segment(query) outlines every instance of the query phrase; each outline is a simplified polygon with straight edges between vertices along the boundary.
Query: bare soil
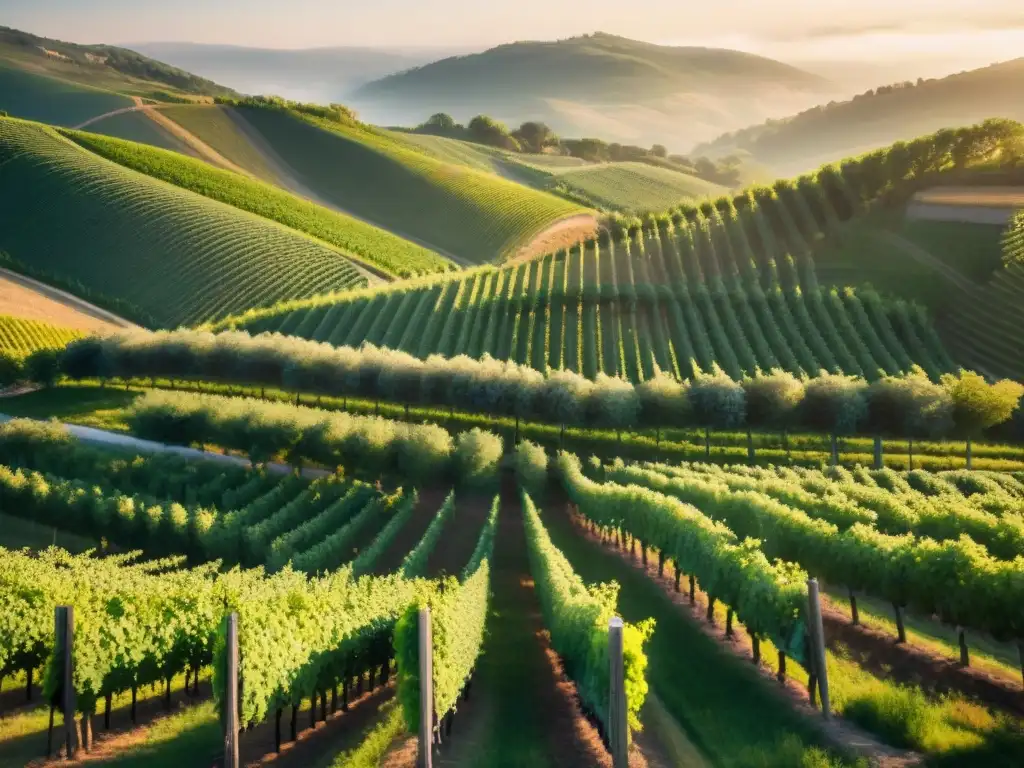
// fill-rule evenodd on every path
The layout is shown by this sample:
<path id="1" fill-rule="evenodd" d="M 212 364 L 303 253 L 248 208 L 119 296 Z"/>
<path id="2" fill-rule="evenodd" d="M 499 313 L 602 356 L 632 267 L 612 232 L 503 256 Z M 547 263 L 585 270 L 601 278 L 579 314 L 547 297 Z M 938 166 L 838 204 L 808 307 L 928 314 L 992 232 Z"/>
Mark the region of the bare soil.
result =
<path id="1" fill-rule="evenodd" d="M 448 520 L 435 548 L 428 559 L 426 567 L 426 576 L 431 579 L 446 574 L 457 576 L 467 564 L 475 549 L 481 532 L 490 510 L 493 497 L 487 495 L 457 491 L 454 512 Z"/>
<path id="2" fill-rule="evenodd" d="M 410 517 L 388 547 L 377 560 L 371 573 L 378 575 L 385 575 L 397 571 L 406 556 L 417 545 L 443 504 L 448 492 L 432 488 L 431 490 L 420 490 L 418 502 Z"/>
<path id="3" fill-rule="evenodd" d="M 44 322 L 59 326 L 90 332 L 100 332 L 135 326 L 131 323 L 71 295 L 13 272 L 0 268 L 0 315 L 5 315 Z"/>
<path id="4" fill-rule="evenodd" d="M 578 214 L 556 222 L 540 232 L 518 250 L 508 263 L 516 263 L 529 260 L 540 256 L 559 251 L 572 246 L 597 234 L 599 226 L 597 219 L 591 214 Z"/>

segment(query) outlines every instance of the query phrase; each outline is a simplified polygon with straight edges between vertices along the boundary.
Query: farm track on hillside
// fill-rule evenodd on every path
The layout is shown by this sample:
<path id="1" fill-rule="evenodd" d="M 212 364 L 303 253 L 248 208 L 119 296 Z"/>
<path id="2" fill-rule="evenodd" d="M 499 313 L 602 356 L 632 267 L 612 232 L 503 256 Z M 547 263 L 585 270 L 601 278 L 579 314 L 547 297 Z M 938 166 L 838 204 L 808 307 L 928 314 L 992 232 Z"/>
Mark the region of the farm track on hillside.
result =
<path id="1" fill-rule="evenodd" d="M 896 233 L 879 229 L 875 234 L 890 245 L 899 249 L 909 257 L 937 273 L 947 281 L 969 295 L 977 291 L 979 287 L 973 282 L 917 244 Z"/>

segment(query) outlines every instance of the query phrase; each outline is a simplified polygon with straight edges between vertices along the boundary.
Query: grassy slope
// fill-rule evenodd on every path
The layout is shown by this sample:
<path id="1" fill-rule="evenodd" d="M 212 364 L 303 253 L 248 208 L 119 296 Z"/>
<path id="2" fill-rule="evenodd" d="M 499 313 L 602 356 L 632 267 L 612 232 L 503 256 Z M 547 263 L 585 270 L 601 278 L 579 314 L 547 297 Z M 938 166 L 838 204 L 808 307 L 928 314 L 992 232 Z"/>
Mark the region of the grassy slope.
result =
<path id="1" fill-rule="evenodd" d="M 193 156 L 193 152 L 182 142 L 145 114 L 141 112 L 129 112 L 107 117 L 89 125 L 87 129 L 89 132 L 140 143 Z"/>
<path id="2" fill-rule="evenodd" d="M 470 263 L 485 263 L 507 255 L 554 221 L 584 211 L 580 207 L 558 198 L 467 167 L 443 162 L 413 150 L 389 133 L 354 125 L 343 125 L 273 110 L 244 109 L 244 118 L 261 134 L 294 173 L 297 180 L 321 198 L 357 216 Z"/>
<path id="3" fill-rule="evenodd" d="M 59 327 L 46 323 L 32 320 L 0 315 L 0 352 L 9 352 L 18 356 L 26 355 L 37 349 L 46 348 L 59 348 L 64 346 L 70 341 L 85 334 L 79 331 Z"/>
<path id="4" fill-rule="evenodd" d="M 251 173 L 258 178 L 272 184 L 279 183 L 274 172 L 263 156 L 251 143 L 230 116 L 227 107 L 208 105 L 175 105 L 160 109 L 163 114 L 189 131 L 233 163 Z"/>
<path id="5" fill-rule="evenodd" d="M 639 212 L 653 210 L 663 210 L 677 205 L 684 201 L 719 196 L 726 191 L 723 187 L 686 174 L 637 162 L 624 162 L 559 170 L 554 173 L 553 181 L 581 193 L 598 204 L 613 209 Z"/>
<path id="6" fill-rule="evenodd" d="M 91 151 L 129 168 L 210 198 L 275 221 L 340 248 L 347 256 L 369 265 L 387 275 L 406 276 L 451 268 L 451 263 L 437 254 L 362 221 L 320 206 L 270 185 L 229 171 L 214 168 L 200 161 L 138 144 L 101 138 L 87 133 L 72 133 L 71 138 Z"/>
<path id="7" fill-rule="evenodd" d="M 42 125 L 0 119 L 0 203 L 10 224 L 0 231 L 0 249 L 27 266 L 79 282 L 97 293 L 128 301 L 163 325 L 201 322 L 255 306 L 350 287 L 362 280 L 352 263 L 325 244 L 267 220 L 131 171 L 91 154 Z"/>
<path id="8" fill-rule="evenodd" d="M 127 97 L 104 90 L 10 67 L 6 62 L 0 60 L 0 109 L 13 116 L 63 126 L 75 126 L 91 118 L 118 109 L 132 106 L 132 101 Z"/>

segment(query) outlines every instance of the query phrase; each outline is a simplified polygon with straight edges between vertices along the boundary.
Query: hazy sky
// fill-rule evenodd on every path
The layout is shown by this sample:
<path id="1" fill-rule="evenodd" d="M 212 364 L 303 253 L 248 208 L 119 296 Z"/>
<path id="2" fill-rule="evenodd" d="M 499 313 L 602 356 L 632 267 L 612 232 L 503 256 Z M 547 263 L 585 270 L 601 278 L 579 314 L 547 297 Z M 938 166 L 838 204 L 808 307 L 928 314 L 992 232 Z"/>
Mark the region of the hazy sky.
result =
<path id="1" fill-rule="evenodd" d="M 985 62 L 1024 56 L 1024 4 L 1019 0 L 729 0 L 696 3 L 690 0 L 522 0 L 511 2 L 481 0 L 173 0 L 0 0 L 0 24 L 76 42 L 188 41 L 286 48 L 340 45 L 373 46 L 486 46 L 519 39 L 551 39 L 599 30 L 654 42 L 734 47 L 789 59 L 898 57 L 926 55 Z"/>

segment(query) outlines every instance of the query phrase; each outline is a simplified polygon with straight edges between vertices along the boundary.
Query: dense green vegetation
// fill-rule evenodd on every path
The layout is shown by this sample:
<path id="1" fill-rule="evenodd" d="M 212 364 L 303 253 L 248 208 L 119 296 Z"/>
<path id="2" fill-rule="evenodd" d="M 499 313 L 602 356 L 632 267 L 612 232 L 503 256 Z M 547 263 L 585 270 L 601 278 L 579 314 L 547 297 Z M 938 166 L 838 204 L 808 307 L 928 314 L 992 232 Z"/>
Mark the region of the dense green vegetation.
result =
<path id="1" fill-rule="evenodd" d="M 210 166 L 203 162 L 138 144 L 99 137 L 88 133 L 77 132 L 67 134 L 86 149 L 133 170 L 274 221 L 340 248 L 346 256 L 368 265 L 386 275 L 405 277 L 452 268 L 451 263 L 437 254 L 352 217 L 333 211 L 262 182 Z M 310 286 L 321 293 L 324 286 Z"/>
<path id="2" fill-rule="evenodd" d="M 73 126 L 110 111 L 133 106 L 130 98 L 112 92 L 14 68 L 0 61 L 0 109 L 12 116 L 58 125 Z"/>
<path id="3" fill-rule="evenodd" d="M 260 305 L 347 288 L 364 281 L 350 261 L 324 244 L 278 224 L 137 173 L 93 155 L 44 126 L 10 119 L 0 119 L 0 202 L 9 223 L 0 234 L 0 250 L 38 272 L 48 272 L 68 283 L 79 282 L 91 291 L 128 302 L 166 327 L 207 321 Z"/>
<path id="4" fill-rule="evenodd" d="M 353 122 L 339 122 L 279 108 L 242 108 L 242 115 L 289 167 L 297 181 L 319 199 L 384 228 L 468 263 L 484 263 L 504 258 L 555 221 L 584 211 L 578 205 L 489 174 L 439 161 L 418 152 L 390 134 Z"/>
<path id="5" fill-rule="evenodd" d="M 569 191 L 592 201 L 598 206 L 615 210 L 638 212 L 666 209 L 687 200 L 697 200 L 721 194 L 723 187 L 680 171 L 638 162 L 620 162 L 560 170 L 552 174 L 552 182 L 556 189 Z"/>

